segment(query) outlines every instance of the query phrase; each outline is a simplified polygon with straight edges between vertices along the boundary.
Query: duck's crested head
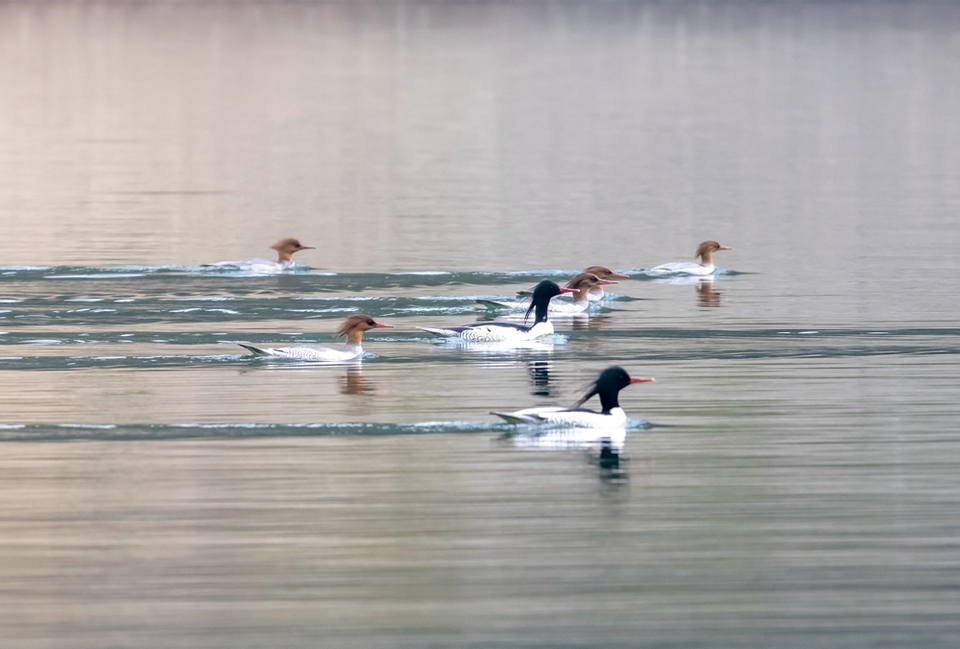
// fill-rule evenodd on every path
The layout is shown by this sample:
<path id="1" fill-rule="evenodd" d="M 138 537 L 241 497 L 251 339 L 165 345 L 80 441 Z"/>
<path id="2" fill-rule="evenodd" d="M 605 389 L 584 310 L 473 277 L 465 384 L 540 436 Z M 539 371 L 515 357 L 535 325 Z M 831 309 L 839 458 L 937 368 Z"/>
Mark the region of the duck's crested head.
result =
<path id="1" fill-rule="evenodd" d="M 348 317 L 341 325 L 337 331 L 338 337 L 350 336 L 351 333 L 357 332 L 361 333 L 376 328 L 394 328 L 394 325 L 376 322 L 371 316 L 364 314 L 355 314 Z"/>
<path id="2" fill-rule="evenodd" d="M 589 386 L 585 395 L 573 406 L 577 408 L 596 394 L 600 397 L 603 412 L 609 412 L 612 408 L 619 407 L 618 394 L 620 390 L 632 384 L 646 382 L 652 382 L 656 379 L 651 377 L 633 378 L 620 366 L 611 366 L 601 372 L 597 379 Z"/>
<path id="3" fill-rule="evenodd" d="M 716 241 L 709 240 L 701 243 L 695 254 L 695 258 L 701 258 L 706 264 L 712 259 L 712 253 L 723 250 L 732 250 L 732 248 L 724 246 Z"/>
<path id="4" fill-rule="evenodd" d="M 533 292 L 533 303 L 540 301 L 550 299 L 565 292 L 576 292 L 576 289 L 565 287 L 560 287 L 557 283 L 550 280 L 543 280 L 534 287 Z"/>
<path id="5" fill-rule="evenodd" d="M 594 384 L 599 388 L 603 388 L 615 390 L 620 390 L 632 384 L 646 382 L 653 382 L 655 379 L 651 377 L 646 377 L 632 378 L 621 366 L 611 366 L 603 371 L 598 377 Z"/>
<path id="6" fill-rule="evenodd" d="M 524 319 L 526 321 L 532 311 L 536 310 L 536 323 L 546 319 L 547 310 L 550 300 L 554 297 L 563 293 L 577 293 L 577 289 L 565 287 L 560 287 L 557 283 L 550 280 L 543 280 L 533 289 L 531 302 Z"/>
<path id="7" fill-rule="evenodd" d="M 608 279 L 612 278 L 625 279 L 630 277 L 625 274 L 615 272 L 608 268 L 603 266 L 591 266 L 583 270 L 584 273 L 588 273 L 596 275 L 599 279 Z"/>
<path id="8" fill-rule="evenodd" d="M 619 281 L 603 279 L 592 273 L 585 272 L 577 275 L 568 282 L 566 286 L 581 291 L 587 291 L 605 285 L 619 284 Z"/>
<path id="9" fill-rule="evenodd" d="M 301 250 L 315 249 L 315 247 L 302 245 L 297 238 L 284 238 L 273 244 L 270 248 L 277 251 L 281 261 L 289 261 L 292 254 Z"/>
<path id="10" fill-rule="evenodd" d="M 572 288 L 578 291 L 585 291 L 600 285 L 600 280 L 595 274 L 583 272 L 573 277 L 566 285 L 567 288 Z"/>

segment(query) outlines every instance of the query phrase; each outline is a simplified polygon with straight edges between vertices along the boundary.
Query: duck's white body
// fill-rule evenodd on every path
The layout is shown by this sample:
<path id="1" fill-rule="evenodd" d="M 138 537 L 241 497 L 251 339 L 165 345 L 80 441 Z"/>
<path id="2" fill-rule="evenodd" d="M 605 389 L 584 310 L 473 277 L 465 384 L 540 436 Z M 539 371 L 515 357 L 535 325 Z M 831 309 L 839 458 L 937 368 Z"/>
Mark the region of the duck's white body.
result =
<path id="1" fill-rule="evenodd" d="M 518 342 L 531 341 L 554 333 L 554 328 L 552 322 L 547 321 L 537 323 L 531 327 L 510 323 L 481 323 L 448 328 L 434 328 L 420 327 L 421 330 L 447 337 L 459 338 L 471 342 Z"/>
<path id="2" fill-rule="evenodd" d="M 558 407 L 534 407 L 511 412 L 492 412 L 509 423 L 524 424 L 571 426 L 575 428 L 598 429 L 605 429 L 623 427 L 627 418 L 623 409 L 619 407 L 612 408 L 608 414 L 585 409 L 573 409 Z"/>
<path id="3" fill-rule="evenodd" d="M 646 270 L 646 273 L 650 275 L 668 275 L 670 274 L 683 275 L 707 276 L 712 275 L 716 272 L 716 266 L 712 263 L 706 264 L 702 264 L 695 262 L 673 262 L 660 265 Z"/>
<path id="4" fill-rule="evenodd" d="M 246 273 L 261 275 L 277 274 L 290 271 L 299 266 L 293 260 L 281 262 L 262 258 L 251 258 L 242 260 L 220 262 L 209 264 L 204 264 L 204 268 L 212 268 L 228 270 L 237 270 Z"/>
<path id="5" fill-rule="evenodd" d="M 573 315 L 584 313 L 589 309 L 591 303 L 588 299 L 575 302 L 568 301 L 552 300 L 548 309 L 548 314 L 552 316 Z M 527 309 L 529 304 L 528 302 L 491 300 L 476 300 L 482 305 L 499 309 L 507 309 L 513 311 L 523 311 Z"/>
<path id="6" fill-rule="evenodd" d="M 599 302 L 605 299 L 606 295 L 602 287 L 598 287 L 587 292 L 589 302 L 594 303 Z"/>
<path id="7" fill-rule="evenodd" d="M 239 345 L 259 356 L 267 356 L 282 359 L 317 362 L 344 362 L 361 358 L 364 353 L 361 345 L 348 343 L 339 349 L 321 346 L 299 346 L 279 348 L 260 348 L 245 344 Z"/>

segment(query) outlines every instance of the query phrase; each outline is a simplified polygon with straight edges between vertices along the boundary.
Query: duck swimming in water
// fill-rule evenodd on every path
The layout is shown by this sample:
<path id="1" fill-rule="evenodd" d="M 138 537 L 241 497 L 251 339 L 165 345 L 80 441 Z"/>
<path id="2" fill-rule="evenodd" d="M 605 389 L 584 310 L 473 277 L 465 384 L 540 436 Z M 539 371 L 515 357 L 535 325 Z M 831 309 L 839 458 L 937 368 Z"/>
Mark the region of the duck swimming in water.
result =
<path id="1" fill-rule="evenodd" d="M 376 322 L 370 315 L 356 314 L 347 318 L 337 331 L 338 337 L 346 337 L 348 342 L 340 349 L 321 346 L 298 346 L 275 348 L 263 348 L 241 343 L 237 343 L 242 347 L 250 351 L 256 356 L 266 356 L 292 360 L 330 362 L 339 362 L 348 361 L 359 358 L 363 355 L 362 340 L 364 332 L 376 328 L 393 328 L 393 325 Z"/>
<path id="2" fill-rule="evenodd" d="M 551 299 L 564 292 L 574 293 L 577 289 L 560 287 L 554 281 L 544 280 L 535 287 L 525 318 L 529 316 L 531 311 L 535 312 L 534 325 L 499 322 L 478 323 L 446 328 L 434 328 L 420 327 L 422 330 L 449 338 L 457 338 L 474 342 L 522 342 L 553 334 L 554 330 L 553 324 L 548 320 L 548 312 Z"/>
<path id="3" fill-rule="evenodd" d="M 293 269 L 297 265 L 292 259 L 293 254 L 302 250 L 316 249 L 315 247 L 302 245 L 296 238 L 284 238 L 269 247 L 277 252 L 279 260 L 273 261 L 262 258 L 254 258 L 232 261 L 226 261 L 203 265 L 208 268 L 235 269 L 254 274 L 271 274 L 278 273 Z"/>
<path id="4" fill-rule="evenodd" d="M 702 242 L 695 253 L 695 258 L 701 260 L 698 262 L 673 262 L 660 265 L 646 270 L 645 272 L 650 275 L 682 274 L 704 276 L 713 274 L 716 270 L 712 256 L 714 252 L 732 250 L 732 248 L 722 245 L 715 241 L 710 240 Z"/>
<path id="5" fill-rule="evenodd" d="M 627 420 L 626 414 L 619 404 L 618 397 L 620 390 L 632 384 L 655 381 L 653 378 L 632 378 L 622 367 L 614 366 L 603 371 L 589 388 L 587 393 L 570 408 L 556 407 L 534 407 L 511 412 L 490 412 L 509 423 L 524 424 L 559 425 L 581 428 L 621 428 Z M 595 395 L 600 396 L 601 412 L 581 408 L 582 404 Z"/>

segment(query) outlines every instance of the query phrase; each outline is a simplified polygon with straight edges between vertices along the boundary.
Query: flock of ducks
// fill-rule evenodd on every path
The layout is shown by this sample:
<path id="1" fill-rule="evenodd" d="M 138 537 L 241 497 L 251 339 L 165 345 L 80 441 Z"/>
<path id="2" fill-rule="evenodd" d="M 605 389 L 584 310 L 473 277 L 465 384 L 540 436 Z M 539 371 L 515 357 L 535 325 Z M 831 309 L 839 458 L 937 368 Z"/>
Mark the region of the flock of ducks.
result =
<path id="1" fill-rule="evenodd" d="M 529 301 L 477 300 L 483 306 L 518 311 L 526 309 L 524 323 L 502 322 L 483 322 L 443 328 L 418 327 L 423 331 L 440 336 L 476 343 L 522 343 L 554 334 L 554 328 L 549 319 L 550 314 L 576 315 L 585 312 L 591 303 L 604 299 L 603 286 L 617 284 L 617 280 L 629 277 L 602 266 L 590 266 L 562 287 L 550 280 L 542 280 L 533 290 Z M 654 381 L 654 378 L 633 378 L 621 367 L 614 366 L 604 370 L 590 386 L 584 396 L 570 407 L 534 407 L 511 412 L 491 412 L 508 423 L 521 424 L 572 426 L 578 428 L 618 428 L 624 425 L 627 418 L 618 401 L 619 392 L 629 385 Z M 340 349 L 322 346 L 261 347 L 240 343 L 242 347 L 257 356 L 308 362 L 343 362 L 358 359 L 363 355 L 362 343 L 363 333 L 372 329 L 395 328 L 393 325 L 378 322 L 369 315 L 357 314 L 347 318 L 337 331 L 338 337 L 346 337 L 346 342 Z M 278 254 L 278 261 L 257 258 L 208 264 L 207 268 L 226 268 L 266 274 L 291 270 L 295 265 L 292 254 L 315 247 L 302 245 L 296 238 L 286 238 L 271 246 Z M 712 241 L 705 241 L 698 248 L 695 255 L 696 262 L 671 262 L 644 271 L 649 275 L 709 276 L 717 271 L 712 258 L 714 252 L 733 249 Z M 595 395 L 600 399 L 601 411 L 581 407 Z M 551 301 L 564 293 L 572 294 L 572 301 Z M 534 318 L 532 324 L 527 323 L 532 312 Z"/>

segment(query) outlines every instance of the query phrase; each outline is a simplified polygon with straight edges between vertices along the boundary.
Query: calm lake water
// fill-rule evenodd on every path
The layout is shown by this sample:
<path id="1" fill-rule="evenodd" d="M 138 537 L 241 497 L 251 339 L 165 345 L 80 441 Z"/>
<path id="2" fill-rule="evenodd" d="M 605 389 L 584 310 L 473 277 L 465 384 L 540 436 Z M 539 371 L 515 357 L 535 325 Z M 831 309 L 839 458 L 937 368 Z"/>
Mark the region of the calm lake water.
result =
<path id="1" fill-rule="evenodd" d="M 15 2 L 0 5 L 0 643 L 15 648 L 477 647 L 954 647 L 960 634 L 960 241 L 960 5 L 952 3 L 668 2 L 341 3 Z M 475 299 L 511 296 L 546 277 L 561 281 L 595 263 L 630 273 L 588 317 L 557 319 L 554 338 L 518 349 L 446 345 L 418 329 L 493 318 Z M 658 381 L 625 389 L 620 398 L 630 418 L 616 467 L 567 430 L 535 437 L 498 422 L 489 411 L 574 401 L 584 384 L 613 363 Z M 363 362 L 347 365 L 273 363 L 249 357 L 236 344 L 332 343 L 341 319 L 359 311 L 397 327 L 367 334 Z M 319 248 L 296 254 L 304 269 L 274 277 L 203 269 L 205 262 L 273 254 L 268 245 L 287 235 Z M 723 270 L 712 283 L 654 278 L 642 269 L 688 258 L 705 238 L 734 247 L 715 256 Z"/>

